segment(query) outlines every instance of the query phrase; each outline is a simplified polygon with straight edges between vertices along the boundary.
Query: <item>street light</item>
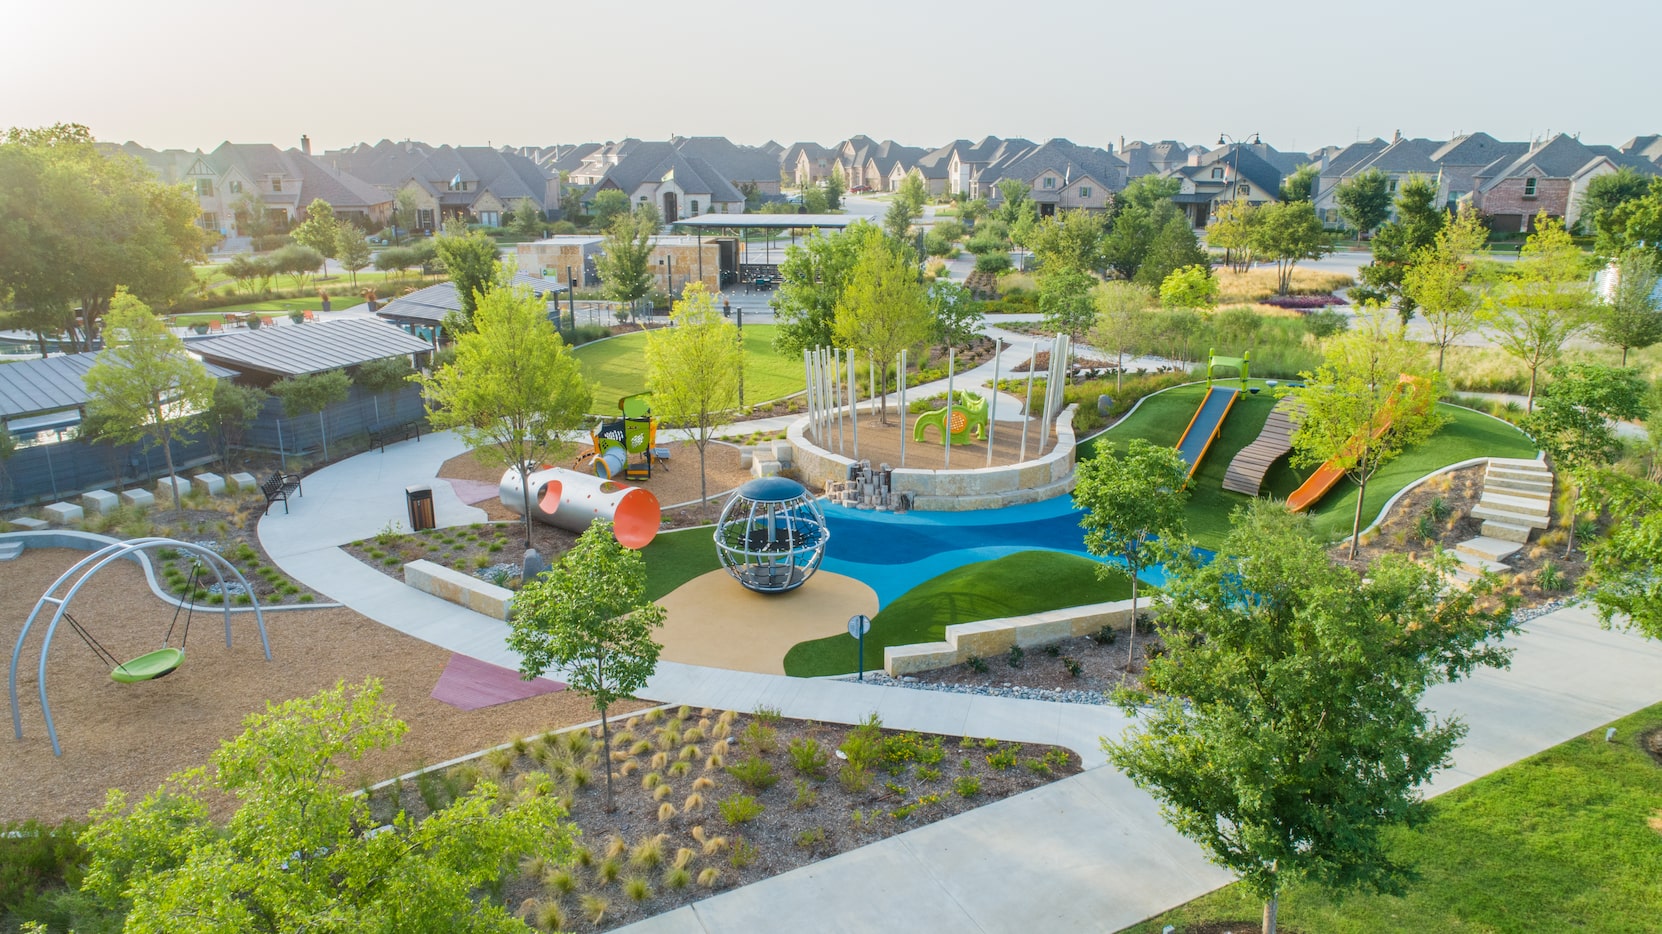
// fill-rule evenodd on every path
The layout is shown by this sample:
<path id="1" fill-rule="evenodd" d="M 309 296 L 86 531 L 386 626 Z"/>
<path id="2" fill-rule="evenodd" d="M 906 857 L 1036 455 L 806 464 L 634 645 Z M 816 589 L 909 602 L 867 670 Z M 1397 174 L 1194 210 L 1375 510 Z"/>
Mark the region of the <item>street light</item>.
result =
<path id="1" fill-rule="evenodd" d="M 1220 133 L 1217 145 L 1223 146 L 1227 140 L 1235 144 L 1232 183 L 1234 187 L 1235 197 L 1238 201 L 1240 188 L 1239 175 L 1239 160 L 1240 150 L 1244 142 L 1240 139 Z M 1252 145 L 1260 145 L 1260 136 L 1256 131 L 1253 135 Z"/>

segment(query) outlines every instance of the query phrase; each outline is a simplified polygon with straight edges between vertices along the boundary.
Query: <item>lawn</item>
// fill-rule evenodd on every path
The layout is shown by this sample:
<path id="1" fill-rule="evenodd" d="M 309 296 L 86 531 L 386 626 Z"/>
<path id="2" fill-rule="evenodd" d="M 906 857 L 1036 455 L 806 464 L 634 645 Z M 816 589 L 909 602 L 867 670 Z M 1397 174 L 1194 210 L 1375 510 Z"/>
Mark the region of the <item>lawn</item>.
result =
<path id="1" fill-rule="evenodd" d="M 584 369 L 584 375 L 595 384 L 596 406 L 603 412 L 612 412 L 618 399 L 645 390 L 645 345 L 647 332 L 631 332 L 614 338 L 582 345 L 575 352 Z M 776 328 L 772 325 L 752 325 L 744 328 L 744 347 L 746 352 L 745 397 L 748 403 L 755 404 L 784 397 L 803 390 L 806 384 L 801 358 L 778 353 L 772 346 Z"/>
<path id="2" fill-rule="evenodd" d="M 1453 420 L 1428 442 L 1387 463 L 1370 481 L 1363 524 L 1370 522 L 1392 495 L 1414 480 L 1441 467 L 1478 456 L 1534 457 L 1537 449 L 1520 431 L 1496 419 L 1454 406 L 1442 405 L 1441 410 Z M 1201 547 L 1217 550 L 1228 531 L 1230 513 L 1249 498 L 1220 488 L 1226 469 L 1233 456 L 1257 438 L 1276 400 L 1266 392 L 1239 398 L 1193 479 L 1187 512 L 1189 533 Z M 1087 456 L 1100 443 L 1121 443 L 1138 437 L 1160 445 L 1175 446 L 1207 391 L 1204 382 L 1176 388 L 1147 398 L 1131 417 L 1082 446 L 1081 457 Z M 1347 478 L 1311 509 L 1318 534 L 1335 540 L 1351 532 L 1357 489 Z M 1263 492 L 1284 500 L 1315 468 L 1294 469 L 1283 460 L 1267 474 Z M 1264 385 L 1255 379 L 1249 385 Z"/>
<path id="3" fill-rule="evenodd" d="M 1662 839 L 1659 834 L 1662 770 L 1638 745 L 1641 734 L 1662 728 L 1662 704 L 1616 721 L 1617 741 L 1605 743 L 1603 727 L 1432 800 L 1430 821 L 1413 830 L 1395 830 L 1388 835 L 1392 856 L 1415 867 L 1421 876 L 1404 897 L 1352 894 L 1342 901 L 1312 886 L 1294 885 L 1280 900 L 1280 921 L 1288 930 L 1305 932 L 1442 931 L 1502 932 L 1655 930 L 1662 915 Z M 1210 921 L 1257 919 L 1261 906 L 1238 885 L 1231 885 L 1127 930 L 1139 934 L 1155 934 L 1171 924 L 1179 934 Z"/>
<path id="4" fill-rule="evenodd" d="M 715 548 L 712 526 L 703 526 L 670 532 L 662 532 L 641 552 L 647 566 L 646 599 L 656 601 L 698 576 L 721 567 Z"/>
<path id="5" fill-rule="evenodd" d="M 864 667 L 868 670 L 882 668 L 885 647 L 944 640 L 946 625 L 1030 614 L 1054 609 L 1130 598 L 1129 582 L 1119 575 L 1103 581 L 1097 578 L 1098 563 L 1075 555 L 1038 550 L 1021 552 L 997 559 L 966 565 L 919 584 L 878 613 L 865 640 Z M 787 676 L 812 677 L 853 673 L 854 644 L 846 634 L 796 644 L 783 660 Z M 1033 586 L 1042 579 L 1043 587 Z"/>

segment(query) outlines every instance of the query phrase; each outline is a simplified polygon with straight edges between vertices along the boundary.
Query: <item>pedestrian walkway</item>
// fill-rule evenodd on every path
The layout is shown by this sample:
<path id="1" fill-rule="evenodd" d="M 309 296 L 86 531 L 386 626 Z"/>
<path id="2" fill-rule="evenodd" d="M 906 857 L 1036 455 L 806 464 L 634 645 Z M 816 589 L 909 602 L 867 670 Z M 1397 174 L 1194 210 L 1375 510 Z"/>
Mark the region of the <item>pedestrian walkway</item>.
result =
<path id="1" fill-rule="evenodd" d="M 1080 775 L 638 923 L 628 930 L 651 934 L 754 931 L 778 928 L 782 918 L 812 918 L 815 929 L 849 931 L 904 928 L 919 932 L 1070 930 L 1115 930 L 1225 884 L 1230 876 L 1207 862 L 1198 848 L 1165 826 L 1152 799 L 1105 763 L 1098 737 L 1119 735 L 1129 721 L 1116 708 L 914 690 L 902 687 L 746 673 L 664 662 L 641 694 L 659 701 L 748 711 L 771 706 L 786 716 L 850 724 L 875 711 L 887 727 L 1060 745 L 1079 753 L 1087 770 Z M 290 513 L 262 518 L 258 534 L 272 561 L 291 577 L 383 624 L 441 647 L 513 669 L 520 661 L 506 645 L 507 626 L 405 586 L 343 553 L 338 546 L 376 533 L 404 518 L 404 487 L 431 483 L 440 526 L 484 521 L 483 511 L 464 505 L 435 474 L 440 463 L 464 450 L 454 434 L 440 433 L 357 456 L 310 474 Z M 1441 715 L 1461 715 L 1471 729 L 1449 769 L 1437 775 L 1431 790 L 1445 791 L 1662 698 L 1655 672 L 1662 663 L 1662 645 L 1599 629 L 1586 610 L 1562 609 L 1533 621 L 1512 642 L 1518 652 L 1510 671 L 1490 671 L 1430 691 L 1427 702 Z"/>

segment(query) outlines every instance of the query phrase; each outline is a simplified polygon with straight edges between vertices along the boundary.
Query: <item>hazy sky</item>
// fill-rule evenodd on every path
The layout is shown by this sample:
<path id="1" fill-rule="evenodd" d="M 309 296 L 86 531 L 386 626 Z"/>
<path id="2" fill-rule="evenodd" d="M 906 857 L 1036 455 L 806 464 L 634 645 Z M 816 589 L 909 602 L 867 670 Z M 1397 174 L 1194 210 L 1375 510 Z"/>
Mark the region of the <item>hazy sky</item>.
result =
<path id="1" fill-rule="evenodd" d="M 923 146 L 989 134 L 1101 144 L 1136 138 L 1204 143 L 1257 132 L 1278 149 L 1305 150 L 1394 132 L 1435 138 L 1480 129 L 1509 140 L 1568 130 L 1588 141 L 1617 144 L 1636 134 L 1662 132 L 1662 78 L 1655 47 L 1662 16 L 1658 0 L 1580 2 L 1466 0 L 1187 2 L 936 2 L 852 0 L 834 4 L 740 0 L 590 2 L 293 0 L 287 3 L 80 0 L 14 1 L 4 17 L 9 40 L 0 59 L 0 127 L 84 122 L 100 139 L 209 150 L 225 139 L 292 146 L 309 133 L 316 151 L 384 137 L 459 144 L 544 144 L 682 135 L 724 135 L 738 142 L 813 140 L 827 144 L 857 133 Z"/>

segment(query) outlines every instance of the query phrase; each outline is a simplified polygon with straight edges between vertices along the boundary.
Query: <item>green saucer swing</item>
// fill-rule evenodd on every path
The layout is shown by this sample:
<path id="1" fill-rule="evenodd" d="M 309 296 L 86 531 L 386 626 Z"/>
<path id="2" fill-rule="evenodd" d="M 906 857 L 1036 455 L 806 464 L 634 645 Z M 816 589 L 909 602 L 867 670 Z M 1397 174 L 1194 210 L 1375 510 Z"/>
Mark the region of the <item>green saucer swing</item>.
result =
<path id="1" fill-rule="evenodd" d="M 118 665 L 111 672 L 110 677 L 116 682 L 126 684 L 138 683 L 162 678 L 176 670 L 186 656 L 183 648 L 164 647 Z"/>

